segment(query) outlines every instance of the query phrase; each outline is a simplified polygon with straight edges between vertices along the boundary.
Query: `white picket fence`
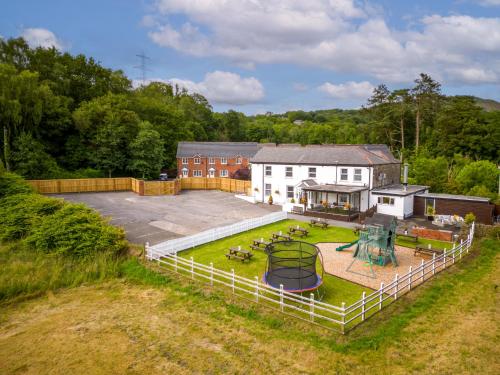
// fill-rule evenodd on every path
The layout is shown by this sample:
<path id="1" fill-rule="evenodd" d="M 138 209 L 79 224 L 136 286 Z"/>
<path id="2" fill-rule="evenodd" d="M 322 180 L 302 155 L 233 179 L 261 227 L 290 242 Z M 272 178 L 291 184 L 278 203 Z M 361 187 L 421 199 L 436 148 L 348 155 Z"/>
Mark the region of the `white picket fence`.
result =
<path id="1" fill-rule="evenodd" d="M 152 249 L 157 256 L 163 256 L 174 253 L 217 240 L 223 238 L 246 231 L 279 221 L 287 219 L 287 213 L 281 211 L 265 215 L 261 217 L 253 218 L 245 220 L 229 225 L 211 229 L 192 235 L 160 243 L 148 248 Z"/>
<path id="2" fill-rule="evenodd" d="M 452 265 L 468 253 L 473 241 L 475 224 L 472 224 L 468 237 L 458 245 L 438 256 L 434 255 L 432 259 L 426 261 L 422 261 L 421 265 L 415 268 L 410 267 L 408 272 L 402 276 L 396 275 L 394 281 L 387 285 L 381 284 L 380 288 L 368 295 L 364 292 L 359 300 L 347 307 L 344 302 L 340 307 L 316 300 L 313 293 L 308 296 L 286 292 L 283 287 L 275 288 L 264 283 L 256 275 L 253 280 L 235 274 L 234 269 L 229 272 L 215 268 L 212 262 L 208 265 L 195 262 L 193 258 L 188 259 L 178 256 L 175 252 L 171 253 L 158 252 L 154 247 L 147 246 L 146 255 L 149 260 L 154 261 L 159 265 L 192 278 L 206 280 L 211 286 L 220 285 L 231 289 L 232 293 L 249 298 L 258 303 L 266 303 L 282 312 L 307 321 L 344 333 L 358 325 L 390 303 L 395 301 L 404 294 L 410 291 L 418 285 L 430 279 L 437 273 Z"/>

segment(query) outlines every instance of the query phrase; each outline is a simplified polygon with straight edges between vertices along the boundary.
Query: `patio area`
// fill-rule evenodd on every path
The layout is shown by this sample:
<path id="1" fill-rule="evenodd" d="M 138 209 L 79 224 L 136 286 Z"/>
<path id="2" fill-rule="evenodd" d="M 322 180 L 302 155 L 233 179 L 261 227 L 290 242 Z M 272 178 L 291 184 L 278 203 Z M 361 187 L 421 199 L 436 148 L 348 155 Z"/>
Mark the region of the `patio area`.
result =
<path id="1" fill-rule="evenodd" d="M 414 249 L 396 245 L 396 257 L 399 265 L 395 268 L 391 263 L 385 266 L 371 265 L 376 277 L 371 276 L 370 266 L 365 262 L 356 259 L 351 268 L 352 273 L 346 270 L 353 261 L 353 253 L 357 245 L 354 245 L 348 249 L 341 251 L 334 250 L 345 243 L 318 243 L 317 245 L 321 250 L 323 258 L 325 272 L 364 286 L 374 289 L 379 289 L 381 281 L 386 285 L 392 282 L 397 274 L 401 276 L 408 272 L 411 265 L 413 268 L 420 267 L 422 260 L 430 259 L 419 256 L 414 256 Z"/>

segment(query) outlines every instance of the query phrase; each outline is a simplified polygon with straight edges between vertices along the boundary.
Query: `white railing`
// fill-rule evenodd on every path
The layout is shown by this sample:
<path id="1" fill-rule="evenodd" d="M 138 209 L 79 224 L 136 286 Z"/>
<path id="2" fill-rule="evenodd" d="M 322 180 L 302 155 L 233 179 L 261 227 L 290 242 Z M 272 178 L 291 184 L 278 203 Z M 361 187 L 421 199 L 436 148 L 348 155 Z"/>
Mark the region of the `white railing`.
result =
<path id="1" fill-rule="evenodd" d="M 191 248 L 223 238 L 279 221 L 287 219 L 287 213 L 281 211 L 265 215 L 261 217 L 248 219 L 237 223 L 221 227 L 211 229 L 192 235 L 160 243 L 148 248 L 152 249 L 157 256 L 162 256 Z"/>
<path id="2" fill-rule="evenodd" d="M 276 288 L 261 282 L 258 276 L 253 279 L 242 277 L 235 274 L 234 269 L 229 272 L 215 268 L 212 263 L 208 265 L 195 262 L 193 258 L 187 259 L 179 256 L 175 253 L 165 253 L 159 252 L 153 247 L 146 246 L 146 255 L 148 259 L 156 261 L 159 265 L 192 278 L 204 279 L 211 285 L 221 285 L 231 289 L 233 293 L 249 297 L 255 302 L 266 303 L 282 312 L 344 333 L 358 325 L 371 316 L 415 287 L 431 278 L 437 273 L 452 265 L 468 253 L 473 241 L 475 225 L 473 223 L 466 240 L 451 249 L 427 261 L 422 260 L 421 265 L 415 268 L 410 267 L 408 273 L 401 276 L 396 275 L 394 281 L 385 286 L 382 282 L 380 288 L 368 295 L 364 292 L 359 300 L 346 307 L 344 302 L 340 307 L 316 300 L 312 292 L 308 297 L 284 291 L 283 286 Z"/>

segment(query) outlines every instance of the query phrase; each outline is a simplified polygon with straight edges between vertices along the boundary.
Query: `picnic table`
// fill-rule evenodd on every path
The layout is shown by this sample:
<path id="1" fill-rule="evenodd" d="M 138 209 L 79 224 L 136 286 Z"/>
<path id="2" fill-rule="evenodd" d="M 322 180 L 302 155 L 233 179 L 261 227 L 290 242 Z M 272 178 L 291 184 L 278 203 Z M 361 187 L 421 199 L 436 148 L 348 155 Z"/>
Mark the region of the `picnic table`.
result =
<path id="1" fill-rule="evenodd" d="M 237 246 L 239 247 L 231 247 L 229 248 L 229 252 L 225 255 L 228 259 L 232 259 L 232 258 L 241 260 L 243 262 L 246 260 L 250 260 L 254 254 L 250 252 L 250 251 L 242 249 L 241 246 Z"/>
<path id="2" fill-rule="evenodd" d="M 278 232 L 272 233 L 272 240 L 282 240 L 291 241 L 292 239 L 290 235 L 284 234 L 283 234 L 282 231 Z"/>
<path id="3" fill-rule="evenodd" d="M 294 226 L 290 226 L 289 229 L 288 234 L 291 235 L 296 235 L 300 237 L 302 237 L 307 236 L 309 232 L 304 228 L 303 228 L 298 225 Z"/>
<path id="4" fill-rule="evenodd" d="M 250 246 L 252 249 L 257 250 L 265 249 L 268 245 L 272 243 L 271 241 L 265 241 L 264 238 L 259 238 L 261 239 L 254 239 L 252 244 Z"/>
<path id="5" fill-rule="evenodd" d="M 414 252 L 414 256 L 419 255 L 431 256 L 431 258 L 434 254 L 439 255 L 443 253 L 444 251 L 444 249 L 433 248 L 420 246 L 416 246 Z"/>
<path id="6" fill-rule="evenodd" d="M 311 219 L 309 224 L 312 228 L 312 226 L 317 226 L 322 228 L 325 229 L 329 226 L 329 223 L 324 219 L 319 218 L 315 219 L 313 219 L 315 218 Z"/>
<path id="7" fill-rule="evenodd" d="M 397 237 L 400 237 L 407 238 L 408 240 L 415 241 L 413 242 L 418 243 L 418 235 L 413 235 L 408 233 L 404 233 L 398 232 L 396 233 Z"/>

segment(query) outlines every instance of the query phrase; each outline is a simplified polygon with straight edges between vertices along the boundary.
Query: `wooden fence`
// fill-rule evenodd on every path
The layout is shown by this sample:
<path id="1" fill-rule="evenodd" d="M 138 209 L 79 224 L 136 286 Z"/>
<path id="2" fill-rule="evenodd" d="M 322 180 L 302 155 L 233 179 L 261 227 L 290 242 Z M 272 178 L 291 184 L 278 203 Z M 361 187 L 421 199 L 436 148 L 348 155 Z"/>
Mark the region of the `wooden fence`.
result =
<path id="1" fill-rule="evenodd" d="M 153 196 L 154 195 L 173 195 L 177 194 L 182 190 L 220 190 L 230 192 L 249 194 L 251 182 L 247 181 L 224 178 L 213 178 L 193 177 L 183 178 L 179 180 L 165 181 L 145 181 L 127 177 L 122 178 L 99 178 L 77 179 L 32 180 L 26 180 L 30 185 L 34 187 L 37 192 L 44 194 L 95 192 L 128 191 L 132 191 L 139 195 Z"/>
<path id="2" fill-rule="evenodd" d="M 182 190 L 220 190 L 230 192 L 249 194 L 248 193 L 251 187 L 251 181 L 231 179 L 227 178 L 215 178 L 193 177 L 189 177 L 185 178 L 180 178 Z"/>

